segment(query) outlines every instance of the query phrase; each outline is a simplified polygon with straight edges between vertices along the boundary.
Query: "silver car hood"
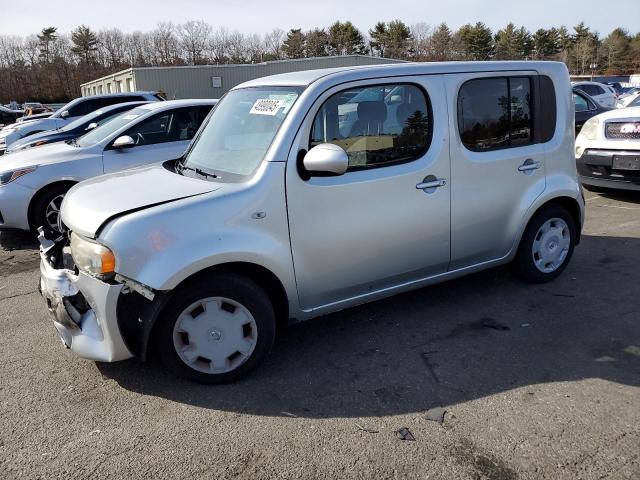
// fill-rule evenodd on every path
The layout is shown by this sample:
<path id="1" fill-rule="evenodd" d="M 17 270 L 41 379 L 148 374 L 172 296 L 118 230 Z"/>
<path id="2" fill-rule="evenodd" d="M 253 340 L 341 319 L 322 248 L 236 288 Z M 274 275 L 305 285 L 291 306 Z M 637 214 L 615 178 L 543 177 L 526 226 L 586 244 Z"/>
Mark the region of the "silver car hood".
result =
<path id="1" fill-rule="evenodd" d="M 62 220 L 70 230 L 93 239 L 101 227 L 109 220 L 130 212 L 181 199 L 210 192 L 219 189 L 222 185 L 204 180 L 188 177 L 172 172 L 161 166 L 151 166 L 99 176 L 82 182 L 73 187 L 66 195 L 61 210 Z"/>

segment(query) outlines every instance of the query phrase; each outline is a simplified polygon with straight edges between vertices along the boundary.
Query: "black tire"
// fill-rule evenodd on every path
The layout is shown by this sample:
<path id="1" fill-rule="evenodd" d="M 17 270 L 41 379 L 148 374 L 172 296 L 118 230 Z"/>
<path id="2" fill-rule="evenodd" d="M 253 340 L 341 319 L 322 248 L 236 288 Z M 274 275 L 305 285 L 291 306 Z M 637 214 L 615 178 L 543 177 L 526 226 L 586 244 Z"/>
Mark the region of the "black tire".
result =
<path id="1" fill-rule="evenodd" d="M 272 348 L 275 337 L 276 322 L 274 308 L 268 296 L 263 289 L 246 277 L 236 274 L 225 273 L 208 275 L 186 285 L 175 292 L 160 316 L 154 338 L 158 354 L 166 368 L 175 374 L 200 383 L 209 384 L 221 384 L 235 381 L 247 375 L 259 364 Z M 246 360 L 232 370 L 224 373 L 204 373 L 191 367 L 180 358 L 174 343 L 174 327 L 181 313 L 195 302 L 210 297 L 225 297 L 242 305 L 250 312 L 257 327 L 257 341 L 253 350 Z"/>
<path id="2" fill-rule="evenodd" d="M 46 188 L 41 192 L 39 193 L 34 202 L 32 212 L 32 220 L 31 225 L 34 232 L 40 226 L 44 227 L 45 231 L 49 233 L 59 234 L 61 230 L 52 227 L 47 219 L 47 207 L 53 200 L 60 196 L 64 196 L 73 185 L 68 183 L 59 183 Z"/>
<path id="3" fill-rule="evenodd" d="M 513 263 L 516 273 L 525 281 L 531 283 L 544 283 L 552 281 L 562 273 L 570 261 L 573 254 L 577 236 L 577 232 L 575 222 L 572 216 L 566 209 L 559 205 L 551 205 L 544 208 L 535 215 L 530 221 L 524 233 L 519 246 L 516 258 Z M 536 265 L 532 251 L 535 238 L 539 230 L 544 223 L 554 218 L 558 218 L 564 221 L 568 228 L 570 237 L 568 251 L 562 264 L 554 270 L 550 272 L 545 272 L 539 269 Z"/>

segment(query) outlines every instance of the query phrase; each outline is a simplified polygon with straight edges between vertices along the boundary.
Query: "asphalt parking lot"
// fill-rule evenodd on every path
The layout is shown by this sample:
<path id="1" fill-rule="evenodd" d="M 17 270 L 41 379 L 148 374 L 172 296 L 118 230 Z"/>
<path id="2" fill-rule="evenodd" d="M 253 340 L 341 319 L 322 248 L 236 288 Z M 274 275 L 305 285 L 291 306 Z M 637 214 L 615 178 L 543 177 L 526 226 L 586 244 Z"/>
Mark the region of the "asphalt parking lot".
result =
<path id="1" fill-rule="evenodd" d="M 228 386 L 207 387 L 172 378 L 156 363 L 133 360 L 116 364 L 97 364 L 70 356 L 60 345 L 37 290 L 38 258 L 33 239 L 23 234 L 0 234 L 0 442 L 0 478 L 285 478 L 299 478 L 622 479 L 640 478 L 640 195 L 587 193 L 587 219 L 583 239 L 568 269 L 558 281 L 542 286 L 523 285 L 503 267 L 343 312 L 290 328 L 280 339 L 268 361 L 247 380 Z"/>

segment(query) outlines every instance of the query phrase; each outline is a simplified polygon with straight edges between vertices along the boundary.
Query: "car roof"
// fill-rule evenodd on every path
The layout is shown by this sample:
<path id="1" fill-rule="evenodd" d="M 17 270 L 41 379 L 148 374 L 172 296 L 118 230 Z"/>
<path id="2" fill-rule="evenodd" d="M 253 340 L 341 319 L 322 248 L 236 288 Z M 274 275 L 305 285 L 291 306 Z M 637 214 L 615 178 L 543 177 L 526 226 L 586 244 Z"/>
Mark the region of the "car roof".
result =
<path id="1" fill-rule="evenodd" d="M 361 77 L 398 76 L 455 73 L 517 71 L 529 71 L 541 69 L 558 68 L 567 69 L 562 62 L 512 61 L 485 61 L 483 62 L 412 62 L 388 64 L 345 67 L 331 68 L 291 72 L 264 77 L 248 81 L 237 86 L 233 89 L 262 86 L 294 86 L 305 87 L 324 78 L 331 77 L 338 77 L 346 73 L 354 73 Z"/>
<path id="2" fill-rule="evenodd" d="M 154 111 L 164 110 L 182 107 L 215 105 L 218 100 L 216 99 L 183 99 L 179 100 L 171 100 L 159 102 L 152 102 L 142 105 L 138 108 Z"/>

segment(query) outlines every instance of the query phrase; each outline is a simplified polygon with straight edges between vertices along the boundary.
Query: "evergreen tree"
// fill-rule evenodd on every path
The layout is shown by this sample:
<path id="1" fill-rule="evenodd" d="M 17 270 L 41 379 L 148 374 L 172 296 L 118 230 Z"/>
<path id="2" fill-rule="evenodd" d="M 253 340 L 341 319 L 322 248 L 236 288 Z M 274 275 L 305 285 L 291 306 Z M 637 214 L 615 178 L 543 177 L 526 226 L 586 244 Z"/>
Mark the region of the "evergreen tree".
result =
<path id="1" fill-rule="evenodd" d="M 286 38 L 282 46 L 282 50 L 287 58 L 295 58 L 293 59 L 303 58 L 305 55 L 305 36 L 300 29 L 291 29 L 287 34 Z"/>
<path id="2" fill-rule="evenodd" d="M 42 61 L 47 64 L 51 62 L 51 49 L 52 43 L 56 41 L 57 37 L 57 27 L 45 27 L 37 37 L 39 42 L 39 56 Z"/>
<path id="3" fill-rule="evenodd" d="M 71 38 L 73 45 L 70 50 L 79 57 L 84 63 L 89 64 L 93 62 L 93 57 L 98 48 L 98 40 L 96 34 L 90 30 L 87 26 L 82 25 L 73 31 L 72 30 Z"/>
<path id="4" fill-rule="evenodd" d="M 315 29 L 308 31 L 305 35 L 306 45 L 306 57 L 314 57 L 327 56 L 328 54 L 329 37 L 324 29 L 315 28 Z"/>
<path id="5" fill-rule="evenodd" d="M 329 39 L 328 42 L 329 50 L 332 55 L 343 55 L 362 54 L 366 53 L 366 49 L 363 36 L 359 30 L 349 21 L 342 23 L 339 20 L 329 27 L 328 35 Z"/>

